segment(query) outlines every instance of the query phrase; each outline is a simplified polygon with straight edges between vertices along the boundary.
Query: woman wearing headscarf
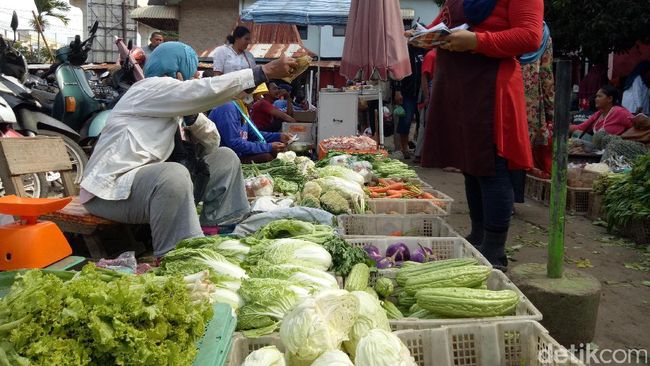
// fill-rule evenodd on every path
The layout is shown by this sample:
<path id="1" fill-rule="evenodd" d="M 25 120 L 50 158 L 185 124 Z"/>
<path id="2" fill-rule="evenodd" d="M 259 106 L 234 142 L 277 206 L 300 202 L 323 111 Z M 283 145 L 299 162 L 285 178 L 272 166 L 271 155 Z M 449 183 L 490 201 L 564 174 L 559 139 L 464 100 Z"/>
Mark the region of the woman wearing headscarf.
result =
<path id="1" fill-rule="evenodd" d="M 521 71 L 517 56 L 537 50 L 542 41 L 543 0 L 447 0 L 439 16 L 431 26 L 443 22 L 450 28 L 468 23 L 470 30 L 460 30 L 439 38 L 442 42 L 437 53 L 424 147 L 421 160 L 424 167 L 457 167 L 464 173 L 466 194 L 470 211 L 472 231 L 468 238 L 495 267 L 505 268 L 507 264 L 505 247 L 514 198 L 510 175 L 511 170 L 528 169 L 533 168 Z"/>
<path id="2" fill-rule="evenodd" d="M 250 89 L 272 77 L 285 77 L 297 66 L 294 60 L 282 58 L 262 66 L 212 78 L 193 79 L 197 71 L 198 57 L 192 48 L 180 42 L 167 42 L 157 47 L 148 60 L 144 71 L 146 78 L 134 84 L 113 108 L 86 168 L 81 185 L 80 197 L 85 207 L 91 214 L 126 224 L 150 224 L 155 256 L 161 256 L 173 248 L 181 239 L 204 236 L 201 225 L 213 226 L 248 212 L 243 181 L 237 156 L 230 150 L 218 147 L 218 135 L 213 123 L 200 112 L 226 102 L 243 91 Z M 210 209 L 202 213 L 200 223 L 194 203 L 192 179 L 186 167 L 177 163 L 167 162 L 174 148 L 174 136 L 182 122 L 182 116 L 194 116 L 186 119 L 186 129 L 203 148 L 210 175 L 203 201 Z"/>
<path id="3" fill-rule="evenodd" d="M 247 68 L 252 68 L 256 65 L 254 57 L 247 49 L 251 42 L 251 33 L 249 29 L 243 26 L 237 26 L 230 35 L 227 36 L 227 42 L 215 49 L 213 56 L 213 68 L 216 75 L 221 75 Z"/>

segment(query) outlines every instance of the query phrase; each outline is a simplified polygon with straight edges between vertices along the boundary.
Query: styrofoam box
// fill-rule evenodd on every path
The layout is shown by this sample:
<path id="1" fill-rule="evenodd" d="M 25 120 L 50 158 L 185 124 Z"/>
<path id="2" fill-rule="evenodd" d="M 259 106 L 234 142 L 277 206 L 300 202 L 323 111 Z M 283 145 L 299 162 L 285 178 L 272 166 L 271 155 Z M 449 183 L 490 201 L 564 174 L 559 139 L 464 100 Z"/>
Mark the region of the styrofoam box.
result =
<path id="1" fill-rule="evenodd" d="M 394 333 L 410 351 L 418 366 L 493 366 L 497 365 L 516 366 L 585 366 L 550 336 L 546 330 L 536 321 L 522 320 L 520 321 L 505 321 L 477 324 L 461 324 L 423 330 L 402 330 Z M 254 339 L 249 339 L 236 332 L 228 361 L 229 366 L 241 365 L 249 354 L 260 348 L 273 345 L 284 353 L 285 349 L 277 333 Z M 557 362 L 551 357 L 545 359 L 545 355 L 566 354 L 566 362 Z"/>
<path id="2" fill-rule="evenodd" d="M 492 290 L 503 290 L 508 289 L 517 293 L 519 297 L 519 301 L 515 309 L 515 315 L 502 316 L 496 317 L 470 318 L 453 318 L 431 319 L 405 318 L 394 320 L 390 320 L 392 330 L 415 329 L 423 329 L 436 328 L 443 325 L 458 324 L 490 322 L 501 321 L 526 320 L 542 320 L 542 314 L 508 278 L 500 270 L 492 270 L 487 280 L 487 289 Z"/>
<path id="3" fill-rule="evenodd" d="M 401 199 L 379 198 L 369 199 L 366 202 L 368 209 L 374 214 L 400 214 L 404 215 L 417 214 L 429 214 L 441 216 L 449 215 L 448 213 L 432 200 L 422 199 Z"/>
<path id="4" fill-rule="evenodd" d="M 410 252 L 416 251 L 420 245 L 427 248 L 431 248 L 436 260 L 440 260 L 458 258 L 475 258 L 481 265 L 492 266 L 489 262 L 473 245 L 463 238 L 458 237 L 452 238 L 410 237 L 362 236 L 343 236 L 344 240 L 352 246 L 363 248 L 368 245 L 373 245 L 379 249 L 384 257 L 388 247 L 393 244 L 399 242 L 403 243 L 408 247 Z M 395 278 L 398 268 L 391 268 L 387 269 L 379 269 L 377 273 L 382 277 Z"/>
<path id="5" fill-rule="evenodd" d="M 399 232 L 401 236 L 447 237 L 461 237 L 444 220 L 435 215 L 391 215 L 387 214 L 369 215 L 341 215 L 337 216 L 339 235 L 392 236 Z"/>

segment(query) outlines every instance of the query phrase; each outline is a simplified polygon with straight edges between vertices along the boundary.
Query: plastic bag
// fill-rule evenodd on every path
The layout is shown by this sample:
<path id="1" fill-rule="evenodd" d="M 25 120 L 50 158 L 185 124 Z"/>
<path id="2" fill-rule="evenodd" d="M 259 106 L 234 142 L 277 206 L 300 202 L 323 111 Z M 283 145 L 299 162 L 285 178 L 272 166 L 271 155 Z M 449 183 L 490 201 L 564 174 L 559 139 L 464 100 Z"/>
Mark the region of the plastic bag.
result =
<path id="1" fill-rule="evenodd" d="M 245 181 L 246 191 L 248 197 L 272 196 L 274 191 L 274 185 L 273 180 L 270 175 L 266 174 L 260 176 L 248 178 Z"/>
<path id="2" fill-rule="evenodd" d="M 107 259 L 103 258 L 99 260 L 96 264 L 97 267 L 99 267 L 113 270 L 118 272 L 122 272 L 134 274 L 137 272 L 137 262 L 134 251 L 128 251 L 121 254 L 117 257 L 113 259 Z"/>
<path id="3" fill-rule="evenodd" d="M 345 154 L 343 155 L 337 155 L 330 158 L 329 165 L 337 165 L 347 167 L 349 163 L 349 161 L 351 157 L 350 155 Z"/>

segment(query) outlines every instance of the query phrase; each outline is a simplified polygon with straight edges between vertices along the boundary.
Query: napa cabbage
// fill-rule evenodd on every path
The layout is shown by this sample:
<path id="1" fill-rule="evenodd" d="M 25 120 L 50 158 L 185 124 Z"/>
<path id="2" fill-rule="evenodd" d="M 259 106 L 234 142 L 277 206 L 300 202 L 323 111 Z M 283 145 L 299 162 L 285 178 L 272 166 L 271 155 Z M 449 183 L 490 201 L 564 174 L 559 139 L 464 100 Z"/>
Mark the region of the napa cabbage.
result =
<path id="1" fill-rule="evenodd" d="M 285 316 L 280 329 L 280 337 L 287 350 L 288 356 L 294 363 L 305 364 L 310 364 L 326 351 L 338 349 L 343 341 L 347 340 L 350 328 L 355 322 L 359 309 L 359 302 L 355 296 L 344 290 L 328 290 L 320 293 L 314 297 L 308 298 L 298 305 Z"/>
<path id="2" fill-rule="evenodd" d="M 331 350 L 327 351 L 317 358 L 310 366 L 354 366 L 350 359 L 348 355 L 343 352 L 339 350 Z"/>
<path id="3" fill-rule="evenodd" d="M 381 329 L 390 332 L 390 327 L 388 318 L 378 299 L 364 291 L 353 291 L 351 294 L 356 297 L 359 303 L 359 311 L 355 322 L 350 331 L 349 340 L 344 343 L 345 350 L 354 358 L 359 341 L 369 333 L 372 329 Z"/>
<path id="4" fill-rule="evenodd" d="M 329 165 L 318 169 L 318 174 L 321 178 L 325 177 L 330 176 L 338 177 L 357 184 L 363 186 L 365 182 L 363 176 L 356 172 L 348 168 L 342 166 L 334 165 Z"/>
<path id="5" fill-rule="evenodd" d="M 359 342 L 356 349 L 355 366 L 415 366 L 416 364 L 408 349 L 399 338 L 390 332 L 382 329 L 372 329 Z"/>

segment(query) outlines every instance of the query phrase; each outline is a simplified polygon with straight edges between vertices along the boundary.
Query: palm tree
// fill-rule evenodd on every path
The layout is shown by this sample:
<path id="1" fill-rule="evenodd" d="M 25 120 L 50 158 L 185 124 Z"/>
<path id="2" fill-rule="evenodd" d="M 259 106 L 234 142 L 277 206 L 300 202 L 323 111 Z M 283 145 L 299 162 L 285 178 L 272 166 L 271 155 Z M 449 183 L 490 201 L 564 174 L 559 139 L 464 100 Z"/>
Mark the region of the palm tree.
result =
<path id="1" fill-rule="evenodd" d="M 50 17 L 59 19 L 65 25 L 69 24 L 70 18 L 67 17 L 66 13 L 70 11 L 71 7 L 67 1 L 59 0 L 34 0 L 37 11 L 36 12 L 36 19 L 32 19 L 30 22 L 34 30 L 41 34 L 44 31 L 45 27 L 48 23 L 48 18 Z M 38 53 L 40 57 L 40 37 L 38 37 Z M 38 28 L 40 23 L 40 29 Z"/>

